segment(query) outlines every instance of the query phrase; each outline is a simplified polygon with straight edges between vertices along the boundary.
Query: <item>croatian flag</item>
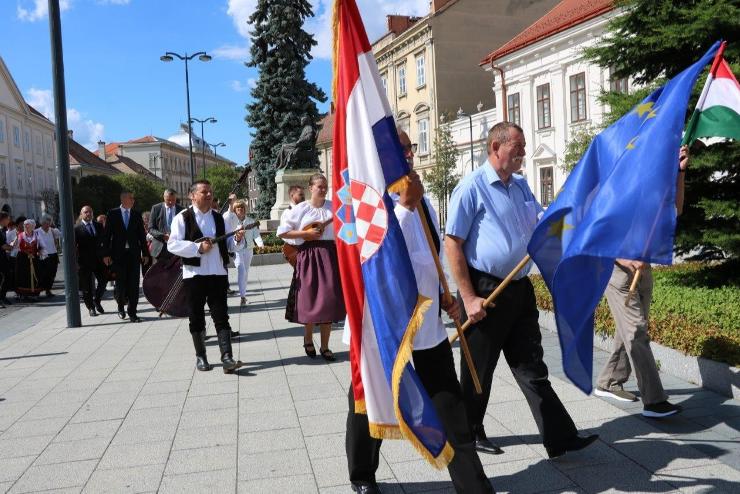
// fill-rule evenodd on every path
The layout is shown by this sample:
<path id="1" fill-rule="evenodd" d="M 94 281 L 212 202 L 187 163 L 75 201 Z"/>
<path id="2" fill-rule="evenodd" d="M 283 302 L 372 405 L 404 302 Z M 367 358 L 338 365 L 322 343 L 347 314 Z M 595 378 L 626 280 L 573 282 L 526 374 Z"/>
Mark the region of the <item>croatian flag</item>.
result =
<path id="1" fill-rule="evenodd" d="M 408 439 L 430 463 L 439 468 L 446 466 L 454 454 L 430 399 L 410 363 L 414 336 L 431 301 L 419 294 L 406 246 L 388 192 L 404 186 L 409 171 L 366 33 L 354 0 L 334 0 L 334 99 L 336 106 L 333 147 L 334 222 L 341 279 L 350 332 L 350 361 L 356 413 L 367 413 L 373 438 Z"/>

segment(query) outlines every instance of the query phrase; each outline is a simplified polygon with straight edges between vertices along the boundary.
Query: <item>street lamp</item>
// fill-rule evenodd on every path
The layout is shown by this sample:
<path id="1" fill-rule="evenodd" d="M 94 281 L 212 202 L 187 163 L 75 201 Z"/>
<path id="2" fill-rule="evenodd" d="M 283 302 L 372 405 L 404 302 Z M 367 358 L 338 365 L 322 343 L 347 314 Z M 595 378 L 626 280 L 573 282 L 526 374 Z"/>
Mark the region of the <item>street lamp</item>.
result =
<path id="1" fill-rule="evenodd" d="M 471 170 L 473 172 L 475 168 L 474 155 L 473 132 L 472 116 L 464 112 L 460 106 L 457 113 L 458 118 L 467 116 L 469 119 L 470 141 Z"/>
<path id="2" fill-rule="evenodd" d="M 189 138 L 189 150 L 191 183 L 195 181 L 195 170 L 193 153 L 192 148 L 192 139 L 190 121 L 191 120 L 190 109 L 189 80 L 188 65 L 188 61 L 197 56 L 200 61 L 205 62 L 211 61 L 212 57 L 205 52 L 201 51 L 190 55 L 186 53 L 182 55 L 172 52 L 167 52 L 159 58 L 164 62 L 169 62 L 173 61 L 175 57 L 185 62 L 186 101 L 187 101 L 188 130 Z"/>
<path id="3" fill-rule="evenodd" d="M 217 162 L 218 156 L 217 158 L 217 153 L 216 151 L 218 147 L 225 147 L 226 145 L 225 143 L 221 142 L 216 144 L 211 144 L 212 148 L 213 147 L 214 154 L 214 158 Z"/>
<path id="4" fill-rule="evenodd" d="M 190 119 L 189 124 L 193 122 L 197 122 L 201 124 L 201 143 L 203 166 L 203 179 L 206 180 L 206 171 L 205 152 L 206 142 L 204 139 L 204 123 L 215 123 L 218 121 L 213 117 L 209 117 L 205 119 L 201 119 L 195 118 Z"/>

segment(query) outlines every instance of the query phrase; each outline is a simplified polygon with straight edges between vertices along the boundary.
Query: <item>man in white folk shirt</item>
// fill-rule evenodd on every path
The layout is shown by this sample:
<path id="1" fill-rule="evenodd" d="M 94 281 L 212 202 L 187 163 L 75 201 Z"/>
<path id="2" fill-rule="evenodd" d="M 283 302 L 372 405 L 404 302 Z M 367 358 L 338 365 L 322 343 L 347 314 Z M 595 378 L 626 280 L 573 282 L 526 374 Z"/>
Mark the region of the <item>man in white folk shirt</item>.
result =
<path id="1" fill-rule="evenodd" d="M 427 215 L 433 222 L 433 237 L 439 238 L 439 226 L 436 221 L 434 209 L 423 195 L 423 187 L 418 175 L 412 171 L 409 176 L 411 180 L 406 190 L 398 196 L 393 196 L 395 206 L 394 210 L 401 228 L 411 261 L 419 292 L 432 299 L 432 304 L 425 315 L 423 324 L 414 339 L 412 356 L 414 368 L 432 401 L 455 453 L 453 460 L 447 467 L 456 492 L 474 494 L 495 492 L 485 473 L 475 448 L 472 431 L 469 425 L 462 397 L 462 393 L 455 369 L 451 346 L 440 313 L 440 308 L 446 311 L 450 317 L 456 318 L 461 315 L 457 299 L 446 305 L 440 296 L 440 281 L 422 223 Z M 370 437 L 367 415 L 354 413 L 354 393 L 351 385 L 348 396 L 349 404 L 345 444 L 352 491 L 362 494 L 374 494 L 380 492 L 375 479 L 375 473 L 378 467 L 381 440 Z M 399 129 L 399 138 L 409 165 L 413 165 L 414 149 L 407 134 Z M 344 341 L 349 345 L 349 327 L 345 325 Z M 433 247 L 440 254 L 440 244 L 438 240 Z"/>
<path id="2" fill-rule="evenodd" d="M 36 229 L 36 234 L 39 241 L 40 257 L 40 278 L 39 282 L 47 297 L 51 297 L 54 295 L 51 291 L 57 272 L 59 261 L 57 247 L 57 243 L 61 235 L 57 229 L 51 227 L 51 217 L 47 215 L 43 215 L 41 219 L 41 227 Z"/>
<path id="3" fill-rule="evenodd" d="M 208 239 L 196 243 L 202 237 L 215 238 L 227 233 L 224 220 L 218 211 L 212 210 L 212 190 L 210 182 L 206 180 L 198 180 L 191 186 L 190 197 L 193 205 L 178 214 L 172 224 L 167 246 L 169 252 L 182 258 L 184 287 L 187 291 L 191 314 L 188 322 L 196 355 L 196 368 L 200 371 L 209 371 L 211 367 L 207 359 L 205 343 L 205 318 L 204 303 L 208 303 L 212 320 L 216 330 L 224 373 L 233 373 L 242 363 L 234 360 L 232 351 L 227 299 L 229 251 L 233 251 L 243 243 L 243 232 L 240 231 L 227 239 L 214 243 Z"/>

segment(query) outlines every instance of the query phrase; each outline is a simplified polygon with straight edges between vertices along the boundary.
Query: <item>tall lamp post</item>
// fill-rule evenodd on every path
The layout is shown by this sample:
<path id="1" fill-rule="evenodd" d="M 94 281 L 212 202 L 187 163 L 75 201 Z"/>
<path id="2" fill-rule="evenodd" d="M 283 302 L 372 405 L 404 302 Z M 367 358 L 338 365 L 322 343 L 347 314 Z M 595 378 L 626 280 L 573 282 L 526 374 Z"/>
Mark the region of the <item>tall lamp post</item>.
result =
<path id="1" fill-rule="evenodd" d="M 473 131 L 472 116 L 464 112 L 460 106 L 457 113 L 458 118 L 467 116 L 469 119 L 470 141 L 470 149 L 471 167 L 471 171 L 475 170 L 474 154 Z"/>
<path id="2" fill-rule="evenodd" d="M 187 101 L 188 130 L 189 138 L 189 149 L 190 167 L 191 183 L 195 181 L 195 169 L 192 145 L 192 130 L 190 122 L 191 121 L 190 106 L 189 82 L 188 61 L 197 56 L 200 61 L 205 62 L 209 61 L 213 58 L 204 51 L 201 51 L 188 56 L 187 52 L 183 55 L 169 51 L 160 57 L 160 60 L 164 62 L 169 62 L 173 61 L 175 57 L 185 62 L 186 101 Z"/>
<path id="3" fill-rule="evenodd" d="M 214 159 L 217 161 L 218 157 L 216 152 L 218 147 L 225 147 L 226 145 L 225 143 L 221 142 L 220 142 L 216 144 L 211 144 L 211 145 L 213 148 L 214 155 Z"/>
<path id="4" fill-rule="evenodd" d="M 203 167 L 203 179 L 206 180 L 206 170 L 205 153 L 205 149 L 207 144 L 204 138 L 204 123 L 215 123 L 218 121 L 213 117 L 209 117 L 205 119 L 194 118 L 190 119 L 190 123 L 197 122 L 201 124 L 201 144 Z"/>

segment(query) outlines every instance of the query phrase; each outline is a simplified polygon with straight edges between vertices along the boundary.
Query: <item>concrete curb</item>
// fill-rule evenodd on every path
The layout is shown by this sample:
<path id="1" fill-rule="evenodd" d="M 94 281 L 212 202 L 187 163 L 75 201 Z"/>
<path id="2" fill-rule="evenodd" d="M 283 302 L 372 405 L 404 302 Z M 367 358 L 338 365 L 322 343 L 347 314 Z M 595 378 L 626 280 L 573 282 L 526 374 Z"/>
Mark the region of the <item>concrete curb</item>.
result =
<path id="1" fill-rule="evenodd" d="M 651 349 L 661 372 L 668 374 L 731 398 L 740 399 L 740 369 L 727 364 L 714 361 L 701 357 L 688 356 L 678 351 L 651 341 Z M 539 323 L 541 327 L 551 332 L 557 333 L 554 312 L 540 310 Z M 594 346 L 605 351 L 610 351 L 613 343 L 613 338 L 596 334 L 594 338 Z"/>
<path id="2" fill-rule="evenodd" d="M 262 254 L 254 255 L 252 259 L 251 265 L 256 266 L 275 265 L 280 264 L 287 263 L 283 257 L 282 253 L 269 253 L 267 254 Z"/>

